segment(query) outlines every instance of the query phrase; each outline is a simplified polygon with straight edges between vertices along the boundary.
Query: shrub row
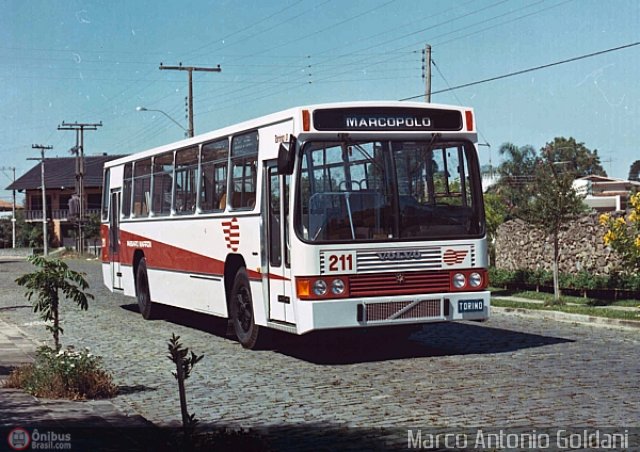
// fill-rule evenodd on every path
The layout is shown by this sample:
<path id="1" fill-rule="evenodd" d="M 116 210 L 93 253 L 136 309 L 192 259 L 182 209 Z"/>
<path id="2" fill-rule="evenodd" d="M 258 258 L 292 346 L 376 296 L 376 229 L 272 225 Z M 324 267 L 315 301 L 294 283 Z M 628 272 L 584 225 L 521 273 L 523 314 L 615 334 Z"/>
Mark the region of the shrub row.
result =
<path id="1" fill-rule="evenodd" d="M 568 290 L 584 293 L 594 291 L 602 292 L 602 296 L 607 296 L 606 291 L 611 292 L 611 298 L 621 298 L 619 292 L 625 292 L 624 296 L 640 299 L 640 275 L 634 274 L 624 274 L 618 273 L 610 275 L 594 275 L 584 271 L 573 273 L 560 273 L 559 278 L 559 283 L 561 290 Z M 523 288 L 540 290 L 544 288 L 553 287 L 553 276 L 552 272 L 539 269 L 535 270 L 522 269 L 518 270 L 509 270 L 489 268 L 489 276 L 491 285 L 495 287 L 512 288 Z"/>

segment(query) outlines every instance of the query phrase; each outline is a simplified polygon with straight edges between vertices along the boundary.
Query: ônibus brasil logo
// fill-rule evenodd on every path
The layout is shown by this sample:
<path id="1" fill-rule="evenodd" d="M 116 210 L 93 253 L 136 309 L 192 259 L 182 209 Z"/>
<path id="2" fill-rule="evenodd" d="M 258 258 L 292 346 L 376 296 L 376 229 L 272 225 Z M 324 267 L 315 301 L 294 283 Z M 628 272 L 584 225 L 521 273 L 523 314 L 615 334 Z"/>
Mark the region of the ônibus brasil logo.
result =
<path id="1" fill-rule="evenodd" d="M 8 443 L 11 448 L 15 450 L 20 451 L 26 450 L 29 446 L 31 442 L 30 434 L 26 429 L 18 427 L 10 431 L 7 438 Z"/>

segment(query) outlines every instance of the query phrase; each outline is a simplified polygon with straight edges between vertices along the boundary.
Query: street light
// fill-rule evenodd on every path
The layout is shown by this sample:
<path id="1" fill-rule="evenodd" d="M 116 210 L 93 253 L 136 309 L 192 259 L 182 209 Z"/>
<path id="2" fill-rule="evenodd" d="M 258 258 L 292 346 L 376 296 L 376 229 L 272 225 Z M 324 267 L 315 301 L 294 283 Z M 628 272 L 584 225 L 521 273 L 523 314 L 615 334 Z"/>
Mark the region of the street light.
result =
<path id="1" fill-rule="evenodd" d="M 188 134 L 188 130 L 177 121 L 164 111 L 157 109 L 149 109 L 145 107 L 141 106 L 139 106 L 135 109 L 140 112 L 146 111 L 153 112 L 158 112 L 162 114 L 182 129 L 185 133 L 186 134 Z"/>

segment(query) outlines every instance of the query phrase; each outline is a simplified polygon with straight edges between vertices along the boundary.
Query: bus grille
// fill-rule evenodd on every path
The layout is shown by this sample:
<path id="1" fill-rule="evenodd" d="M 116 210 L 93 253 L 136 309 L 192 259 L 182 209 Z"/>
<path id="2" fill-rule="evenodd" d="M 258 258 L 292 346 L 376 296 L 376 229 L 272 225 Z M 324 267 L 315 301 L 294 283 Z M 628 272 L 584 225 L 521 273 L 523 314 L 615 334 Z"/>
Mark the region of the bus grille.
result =
<path id="1" fill-rule="evenodd" d="M 425 247 L 418 247 L 410 249 L 417 250 L 420 254 L 420 258 L 401 261 L 390 261 L 381 259 L 379 254 L 388 251 L 405 251 L 407 250 L 401 249 L 357 250 L 357 267 L 359 272 L 386 272 L 395 269 L 399 271 L 433 270 L 442 268 L 441 252 L 441 248 L 437 246 L 429 246 Z"/>
<path id="2" fill-rule="evenodd" d="M 386 273 L 352 275 L 349 277 L 350 297 L 356 297 L 407 295 L 447 292 L 450 290 L 450 273 L 447 271 L 429 271 L 426 272 Z"/>
<path id="3" fill-rule="evenodd" d="M 424 300 L 419 302 L 413 301 L 408 301 L 368 304 L 366 306 L 366 322 L 376 321 L 406 319 L 415 319 L 441 317 L 441 304 L 440 300 Z"/>

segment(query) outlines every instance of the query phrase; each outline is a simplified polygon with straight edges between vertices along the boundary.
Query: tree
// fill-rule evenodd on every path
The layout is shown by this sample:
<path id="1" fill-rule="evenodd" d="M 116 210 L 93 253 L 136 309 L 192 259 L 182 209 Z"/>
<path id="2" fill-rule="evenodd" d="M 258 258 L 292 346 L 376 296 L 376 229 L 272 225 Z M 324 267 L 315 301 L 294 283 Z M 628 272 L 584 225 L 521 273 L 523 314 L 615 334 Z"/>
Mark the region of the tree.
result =
<path id="1" fill-rule="evenodd" d="M 101 219 L 99 214 L 91 214 L 88 218 L 84 226 L 84 234 L 86 240 L 95 240 L 100 238 L 100 233 Z"/>
<path id="2" fill-rule="evenodd" d="M 630 181 L 635 181 L 640 182 L 640 160 L 636 160 L 630 167 L 628 179 Z"/>
<path id="3" fill-rule="evenodd" d="M 16 216 L 16 236 L 17 246 L 21 246 L 35 248 L 43 248 L 43 237 L 42 222 L 26 222 L 24 219 L 24 215 L 22 212 L 18 212 Z M 48 245 L 51 246 L 55 237 L 52 220 L 47 222 L 48 240 Z"/>
<path id="4" fill-rule="evenodd" d="M 576 178 L 590 175 L 607 176 L 606 172 L 601 165 L 597 150 L 590 151 L 583 143 L 579 143 L 573 138 L 555 137 L 552 143 L 546 143 L 545 152 L 549 152 L 548 158 L 554 162 L 571 162 L 571 168 L 574 172 Z"/>
<path id="5" fill-rule="evenodd" d="M 504 157 L 504 161 L 498 166 L 497 171 L 499 178 L 495 186 L 494 191 L 503 198 L 506 204 L 508 211 L 513 214 L 528 203 L 530 196 L 530 185 L 535 173 L 535 169 L 537 157 L 536 151 L 533 147 L 528 145 L 519 147 L 511 143 L 503 143 L 499 149 L 500 155 Z"/>
<path id="6" fill-rule="evenodd" d="M 0 248 L 10 248 L 12 245 L 12 224 L 10 218 L 2 218 L 0 221 Z"/>
<path id="7" fill-rule="evenodd" d="M 489 248 L 490 261 L 495 263 L 495 253 L 494 242 L 497 232 L 498 227 L 504 222 L 507 215 L 507 209 L 501 197 L 495 193 L 488 193 L 484 195 L 484 201 L 486 225 Z"/>
<path id="8" fill-rule="evenodd" d="M 90 287 L 83 274 L 69 269 L 66 263 L 58 259 L 50 259 L 40 256 L 29 256 L 28 261 L 41 269 L 24 275 L 14 281 L 19 285 L 27 288 L 25 295 L 30 302 L 35 294 L 37 299 L 34 303 L 34 312 L 41 312 L 41 317 L 45 322 L 53 321 L 53 325 L 47 325 L 47 329 L 52 332 L 56 350 L 60 350 L 59 335 L 63 333 L 60 323 L 59 311 L 60 293 L 67 299 L 74 301 L 82 310 L 88 310 L 88 299 L 94 299 L 93 295 L 84 291 Z"/>
<path id="9" fill-rule="evenodd" d="M 541 151 L 542 157 L 537 161 L 535 175 L 532 186 L 532 199 L 520 212 L 522 218 L 541 229 L 552 242 L 553 248 L 552 266 L 554 285 L 554 302 L 559 303 L 560 292 L 558 278 L 558 267 L 560 254 L 559 235 L 564 225 L 569 221 L 576 218 L 585 211 L 585 206 L 582 201 L 582 197 L 578 195 L 573 186 L 575 174 L 570 162 L 554 160 L 557 155 L 554 148 L 554 142 L 546 145 Z"/>

